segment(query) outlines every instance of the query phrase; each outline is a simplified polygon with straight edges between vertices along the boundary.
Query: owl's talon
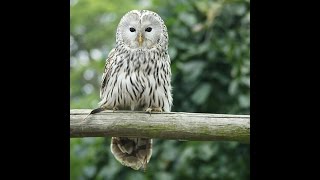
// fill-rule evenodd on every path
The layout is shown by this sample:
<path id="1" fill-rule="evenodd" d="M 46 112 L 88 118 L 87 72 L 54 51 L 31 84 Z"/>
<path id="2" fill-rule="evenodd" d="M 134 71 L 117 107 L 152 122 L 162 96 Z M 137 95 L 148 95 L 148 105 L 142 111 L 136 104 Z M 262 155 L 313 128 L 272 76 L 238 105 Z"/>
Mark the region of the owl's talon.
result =
<path id="1" fill-rule="evenodd" d="M 148 108 L 144 111 L 148 112 L 151 116 L 152 111 L 153 112 L 163 112 L 162 108 Z"/>
<path id="2" fill-rule="evenodd" d="M 120 110 L 116 107 L 114 107 L 113 110 L 114 113 L 115 111 Z"/>
<path id="3" fill-rule="evenodd" d="M 153 108 L 153 111 L 158 112 L 163 112 L 162 108 L 158 107 L 159 108 Z"/>
<path id="4" fill-rule="evenodd" d="M 151 116 L 152 108 L 147 108 L 145 111 L 149 113 Z"/>

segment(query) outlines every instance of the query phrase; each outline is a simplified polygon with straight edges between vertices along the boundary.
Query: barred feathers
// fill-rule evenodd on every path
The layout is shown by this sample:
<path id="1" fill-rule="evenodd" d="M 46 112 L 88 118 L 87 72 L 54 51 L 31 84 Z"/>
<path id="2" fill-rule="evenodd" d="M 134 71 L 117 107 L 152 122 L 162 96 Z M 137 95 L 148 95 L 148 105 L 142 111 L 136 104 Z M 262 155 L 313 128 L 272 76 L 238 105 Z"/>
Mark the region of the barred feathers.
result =
<path id="1" fill-rule="evenodd" d="M 99 104 L 101 108 L 108 109 L 130 110 L 149 111 L 147 110 L 170 112 L 172 104 L 171 85 L 171 79 L 170 58 L 168 52 L 168 37 L 167 30 L 160 17 L 156 14 L 150 11 L 131 11 L 123 17 L 119 24 L 117 32 L 117 46 L 109 54 L 102 79 L 100 93 L 101 100 Z M 144 170 L 151 157 L 152 151 L 152 139 L 138 138 L 112 137 L 111 147 L 111 151 L 117 160 L 122 164 L 137 170 L 141 168 Z M 122 28 L 126 28 L 126 33 L 129 33 L 126 20 L 127 16 L 136 16 L 138 14 L 138 18 L 143 19 L 143 16 L 151 16 L 147 18 L 148 22 L 155 18 L 156 20 L 154 27 L 154 33 L 161 32 L 155 37 L 160 37 L 153 42 L 151 38 L 147 39 L 150 34 L 144 36 L 145 40 L 142 48 L 134 47 L 136 44 L 132 42 L 128 44 L 125 38 L 131 34 L 124 36 L 121 33 L 123 32 Z M 156 27 L 161 27 L 162 29 L 157 31 Z M 157 25 L 157 21 L 161 26 Z"/>
<path id="2" fill-rule="evenodd" d="M 140 169 L 141 168 L 145 170 L 146 166 L 150 159 L 152 154 L 152 139 L 140 138 L 126 138 L 112 137 L 111 144 L 111 151 L 119 162 L 124 165 L 132 168 L 136 170 Z"/>
<path id="3" fill-rule="evenodd" d="M 110 72 L 110 77 L 103 82 L 105 85 L 103 90 L 102 88 L 102 101 L 99 103 L 108 109 L 116 107 L 120 109 L 126 109 L 129 107 L 131 110 L 140 109 L 144 110 L 150 107 L 161 107 L 163 111 L 170 112 L 172 102 L 171 91 L 171 87 L 170 83 L 171 77 L 170 63 L 168 54 L 160 53 L 157 49 L 149 52 L 146 52 L 137 50 L 125 51 L 115 52 L 114 57 L 113 64 L 107 73 Z"/>

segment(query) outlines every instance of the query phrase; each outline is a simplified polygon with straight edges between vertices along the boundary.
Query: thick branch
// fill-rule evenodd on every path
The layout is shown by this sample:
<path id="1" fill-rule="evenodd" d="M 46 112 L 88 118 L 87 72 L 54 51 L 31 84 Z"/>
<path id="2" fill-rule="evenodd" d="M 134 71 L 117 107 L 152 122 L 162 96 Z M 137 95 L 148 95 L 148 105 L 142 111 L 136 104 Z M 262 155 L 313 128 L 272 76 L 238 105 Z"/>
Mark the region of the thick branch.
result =
<path id="1" fill-rule="evenodd" d="M 151 115 L 145 112 L 119 111 L 115 112 L 107 111 L 91 115 L 85 120 L 83 120 L 91 110 L 88 109 L 74 109 L 70 111 L 70 138 L 81 137 L 103 137 L 107 136 L 120 137 L 139 137 L 150 138 L 173 139 L 184 140 L 207 141 L 238 141 L 244 143 L 250 143 L 250 115 L 238 115 L 218 114 L 196 113 L 175 112 L 165 113 L 152 113 Z"/>

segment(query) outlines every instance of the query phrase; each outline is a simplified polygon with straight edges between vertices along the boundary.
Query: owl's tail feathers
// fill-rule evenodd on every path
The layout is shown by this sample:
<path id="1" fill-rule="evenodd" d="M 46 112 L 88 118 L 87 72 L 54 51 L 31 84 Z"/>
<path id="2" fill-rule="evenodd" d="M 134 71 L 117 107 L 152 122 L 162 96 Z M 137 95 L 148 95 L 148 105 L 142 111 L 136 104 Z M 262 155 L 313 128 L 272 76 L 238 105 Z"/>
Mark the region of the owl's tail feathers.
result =
<path id="1" fill-rule="evenodd" d="M 107 108 L 103 107 L 99 107 L 99 108 L 94 109 L 81 121 L 84 122 L 86 120 L 89 115 L 98 113 L 103 111 Z"/>
<path id="2" fill-rule="evenodd" d="M 144 171 L 151 157 L 152 153 L 152 139 L 140 138 L 134 138 L 116 137 L 112 137 L 111 142 L 111 151 L 115 157 L 121 164 L 133 168 L 131 169 L 139 170 L 141 167 Z"/>

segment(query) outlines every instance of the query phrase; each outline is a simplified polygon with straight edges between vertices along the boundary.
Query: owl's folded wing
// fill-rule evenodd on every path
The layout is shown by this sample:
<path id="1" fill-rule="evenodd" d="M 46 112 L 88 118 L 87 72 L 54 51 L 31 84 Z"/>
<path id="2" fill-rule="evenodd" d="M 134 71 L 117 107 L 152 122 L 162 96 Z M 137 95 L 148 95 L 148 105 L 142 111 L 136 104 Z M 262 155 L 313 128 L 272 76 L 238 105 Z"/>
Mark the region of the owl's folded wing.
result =
<path id="1" fill-rule="evenodd" d="M 115 49 L 112 49 L 109 53 L 107 58 L 106 61 L 106 62 L 103 75 L 102 76 L 100 91 L 100 98 L 103 99 L 103 96 L 104 98 L 106 92 L 105 92 L 107 88 L 106 87 L 107 83 L 111 73 L 111 68 L 114 62 L 114 57 L 115 59 L 114 53 L 115 55 Z"/>

